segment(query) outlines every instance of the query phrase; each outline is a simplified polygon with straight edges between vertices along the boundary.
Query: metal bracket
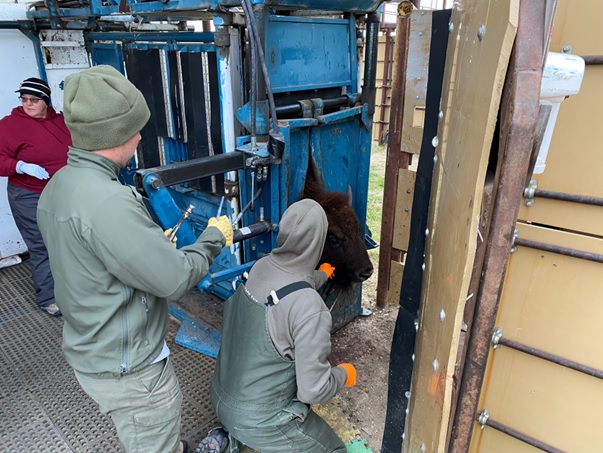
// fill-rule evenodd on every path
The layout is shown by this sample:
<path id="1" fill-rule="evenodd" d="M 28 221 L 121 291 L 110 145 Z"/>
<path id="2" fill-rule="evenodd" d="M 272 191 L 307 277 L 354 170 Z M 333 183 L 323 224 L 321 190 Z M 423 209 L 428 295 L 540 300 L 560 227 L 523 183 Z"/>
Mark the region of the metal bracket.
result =
<path id="1" fill-rule="evenodd" d="M 214 35 L 214 42 L 217 47 L 229 47 L 231 43 L 230 40 L 230 34 L 228 29 L 224 27 L 222 27 L 216 31 Z"/>
<path id="2" fill-rule="evenodd" d="M 536 189 L 537 189 L 537 182 L 535 179 L 531 179 L 529 185 L 524 190 L 524 202 L 525 206 L 530 207 L 534 206 L 535 200 L 534 198 Z"/>
<path id="3" fill-rule="evenodd" d="M 517 247 L 515 244 L 517 238 L 519 234 L 519 229 L 515 228 L 513 235 L 510 253 L 514 253 L 517 251 Z"/>
<path id="4" fill-rule="evenodd" d="M 492 336 L 491 341 L 492 344 L 494 349 L 497 349 L 500 345 L 500 340 L 503 336 L 503 332 L 502 328 L 495 328 L 495 329 Z"/>
<path id="5" fill-rule="evenodd" d="M 324 106 L 323 101 L 323 100 L 319 98 L 314 98 L 316 99 L 311 99 L 311 101 L 313 105 L 314 115 L 313 115 L 315 118 L 319 116 L 323 115 Z"/>
<path id="6" fill-rule="evenodd" d="M 301 107 L 302 118 L 313 118 L 313 106 L 312 101 L 308 100 L 300 100 L 298 102 Z"/>

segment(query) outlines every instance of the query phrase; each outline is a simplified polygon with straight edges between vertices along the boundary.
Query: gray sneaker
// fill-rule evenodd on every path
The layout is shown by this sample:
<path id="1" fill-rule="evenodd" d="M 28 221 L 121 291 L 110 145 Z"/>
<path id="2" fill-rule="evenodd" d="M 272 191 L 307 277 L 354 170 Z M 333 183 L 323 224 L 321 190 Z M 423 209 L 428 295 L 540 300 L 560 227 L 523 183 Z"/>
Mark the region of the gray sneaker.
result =
<path id="1" fill-rule="evenodd" d="M 229 441 L 229 437 L 228 433 L 222 427 L 217 427 L 210 430 L 206 438 L 202 440 L 202 441 L 196 449 L 194 453 L 225 453 L 227 450 Z"/>
<path id="2" fill-rule="evenodd" d="M 56 304 L 54 303 L 48 305 L 40 307 L 42 310 L 46 311 L 49 315 L 54 316 L 60 316 L 62 315 L 60 310 Z"/>

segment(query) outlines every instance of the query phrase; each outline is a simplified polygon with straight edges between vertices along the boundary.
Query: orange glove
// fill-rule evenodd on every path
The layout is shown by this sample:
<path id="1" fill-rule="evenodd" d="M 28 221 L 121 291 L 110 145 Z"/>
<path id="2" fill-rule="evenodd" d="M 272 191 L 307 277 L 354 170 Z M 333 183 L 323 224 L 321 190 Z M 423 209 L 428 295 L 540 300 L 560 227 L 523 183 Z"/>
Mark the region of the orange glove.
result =
<path id="1" fill-rule="evenodd" d="M 347 375 L 347 379 L 345 383 L 345 386 L 352 387 L 356 385 L 356 381 L 357 373 L 355 368 L 354 365 L 347 363 L 343 363 L 338 365 L 338 366 L 342 368 L 346 371 Z"/>
<path id="2" fill-rule="evenodd" d="M 333 276 L 335 271 L 335 267 L 334 267 L 328 263 L 324 263 L 320 265 L 318 270 L 323 271 L 327 276 L 330 280 Z"/>

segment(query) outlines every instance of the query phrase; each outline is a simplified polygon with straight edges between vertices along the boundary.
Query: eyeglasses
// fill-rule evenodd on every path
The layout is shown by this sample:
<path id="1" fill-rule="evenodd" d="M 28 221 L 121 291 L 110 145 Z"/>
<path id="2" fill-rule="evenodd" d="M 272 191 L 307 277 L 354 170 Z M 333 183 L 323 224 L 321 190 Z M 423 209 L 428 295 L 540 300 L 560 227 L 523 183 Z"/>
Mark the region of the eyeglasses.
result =
<path id="1" fill-rule="evenodd" d="M 29 97 L 19 96 L 18 98 L 22 103 L 26 103 L 37 104 L 40 100 L 41 102 L 41 98 L 33 97 Z"/>

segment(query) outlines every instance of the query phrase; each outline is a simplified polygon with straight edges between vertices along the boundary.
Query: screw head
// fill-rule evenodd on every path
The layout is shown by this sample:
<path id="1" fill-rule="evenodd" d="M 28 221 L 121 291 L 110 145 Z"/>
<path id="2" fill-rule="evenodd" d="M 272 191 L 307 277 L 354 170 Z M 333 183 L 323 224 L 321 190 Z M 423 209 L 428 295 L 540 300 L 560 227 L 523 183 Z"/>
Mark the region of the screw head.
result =
<path id="1" fill-rule="evenodd" d="M 485 34 L 485 27 L 486 26 L 482 25 L 478 28 L 477 32 L 477 36 L 480 42 L 481 41 L 482 41 Z"/>

